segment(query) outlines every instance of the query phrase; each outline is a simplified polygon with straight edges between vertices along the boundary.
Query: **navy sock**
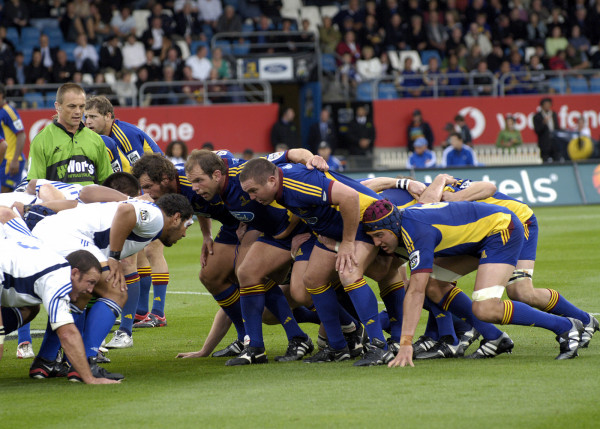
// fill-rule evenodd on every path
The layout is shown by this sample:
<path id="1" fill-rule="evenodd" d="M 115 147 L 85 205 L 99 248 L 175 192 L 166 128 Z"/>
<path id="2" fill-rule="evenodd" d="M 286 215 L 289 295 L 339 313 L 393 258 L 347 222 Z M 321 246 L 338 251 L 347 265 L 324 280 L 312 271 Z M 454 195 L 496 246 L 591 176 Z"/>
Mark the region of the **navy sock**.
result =
<path id="1" fill-rule="evenodd" d="M 225 290 L 218 294 L 213 296 L 219 305 L 225 312 L 232 321 L 236 329 L 238 341 L 239 340 L 243 342 L 246 334 L 240 301 L 240 295 L 239 286 L 235 284 L 232 284 Z"/>
<path id="2" fill-rule="evenodd" d="M 316 288 L 307 288 L 307 291 L 311 294 L 314 305 L 327 334 L 327 338 L 330 345 L 333 349 L 339 350 L 348 346 L 342 332 L 339 316 L 339 307 L 336 292 L 332 289 L 330 283 Z"/>
<path id="3" fill-rule="evenodd" d="M 167 287 L 169 282 L 169 272 L 165 273 L 152 273 L 152 282 L 154 294 L 152 311 L 150 312 L 160 317 L 164 317 L 165 312 L 164 314 Z"/>
<path id="4" fill-rule="evenodd" d="M 135 272 L 125 276 L 128 290 L 127 289 L 128 297 L 126 302 L 123 307 L 121 321 L 119 329 L 131 336 L 134 319 L 138 305 L 140 290 L 140 278 L 139 273 Z"/>
<path id="5" fill-rule="evenodd" d="M 388 333 L 390 333 L 390 328 L 391 324 L 390 323 L 389 316 L 386 310 L 384 310 L 379 313 L 379 319 L 382 330 Z"/>
<path id="6" fill-rule="evenodd" d="M 331 283 L 331 287 L 336 293 L 338 302 L 340 303 L 340 307 L 344 312 L 349 314 L 357 324 L 359 319 L 359 318 L 353 303 L 348 294 L 344 289 L 340 281 L 339 280 Z M 340 322 L 344 325 L 347 325 L 341 319 L 345 317 L 344 315 L 340 314 Z M 339 311 L 342 313 L 342 310 Z"/>
<path id="7" fill-rule="evenodd" d="M 475 317 L 472 310 L 472 302 L 468 297 L 460 288 L 454 287 L 443 298 L 438 305 L 444 310 L 448 310 L 452 313 L 461 318 L 463 318 L 471 325 L 487 340 L 497 340 L 503 333 L 491 323 L 484 322 Z"/>
<path id="8" fill-rule="evenodd" d="M 428 318 L 424 334 L 423 335 L 428 337 L 436 341 L 439 339 L 438 327 L 435 316 L 431 313 L 431 305 L 433 305 L 433 301 L 432 301 L 426 296 L 425 296 L 423 308 L 428 311 Z"/>
<path id="9" fill-rule="evenodd" d="M 500 324 L 511 324 L 529 326 L 538 326 L 550 330 L 559 335 L 571 329 L 572 324 L 567 318 L 543 312 L 533 308 L 526 304 L 516 301 L 504 300 L 504 315 Z"/>
<path id="10" fill-rule="evenodd" d="M 22 317 L 20 311 L 16 308 L 5 307 L 1 307 L 2 323 L 4 328 L 5 334 L 9 334 L 15 330 L 19 329 L 19 326 L 22 322 Z"/>
<path id="11" fill-rule="evenodd" d="M 320 320 L 316 311 L 310 311 L 306 306 L 301 306 L 293 309 L 293 313 L 294 317 L 298 323 L 306 323 L 321 324 Z"/>
<path id="12" fill-rule="evenodd" d="M 84 337 L 84 344 L 87 357 L 93 357 L 97 356 L 99 347 L 110 331 L 116 319 L 121 312 L 121 308 L 112 300 L 105 298 L 99 298 L 89 311 L 85 322 Z"/>
<path id="13" fill-rule="evenodd" d="M 400 341 L 402 326 L 403 308 L 403 304 L 405 292 L 404 287 L 404 283 L 400 281 L 384 287 L 380 286 L 380 295 L 384 303 L 387 310 L 389 321 L 390 319 L 390 332 L 392 340 L 396 342 Z"/>
<path id="14" fill-rule="evenodd" d="M 430 305 L 430 317 L 433 317 L 437 326 L 438 336 L 438 340 L 443 337 L 448 336 L 452 337 L 453 341 L 453 345 L 458 345 L 458 339 L 454 330 L 454 326 L 453 321 L 451 315 L 448 311 L 443 311 L 439 306 L 432 302 Z"/>
<path id="15" fill-rule="evenodd" d="M 377 301 L 373 292 L 366 282 L 363 276 L 360 279 L 348 285 L 344 286 L 344 290 L 347 292 L 355 307 L 360 320 L 366 329 L 371 342 L 376 338 L 382 341 L 385 345 L 385 349 L 387 349 L 386 341 L 378 319 L 379 315 Z"/>
<path id="16" fill-rule="evenodd" d="M 240 300 L 242 313 L 246 335 L 250 337 L 250 346 L 255 347 L 264 347 L 262 328 L 262 316 L 265 305 L 265 284 L 259 284 L 244 288 L 240 288 Z"/>
<path id="17" fill-rule="evenodd" d="M 18 344 L 20 344 L 24 342 L 28 342 L 31 343 L 32 339 L 30 331 L 30 323 L 28 323 L 18 328 Z"/>
<path id="18" fill-rule="evenodd" d="M 152 283 L 151 272 L 151 268 L 148 266 L 144 267 L 138 267 L 138 273 L 140 276 L 140 291 L 138 305 L 136 312 L 136 314 L 144 316 L 149 312 L 149 298 L 150 290 Z"/>
<path id="19" fill-rule="evenodd" d="M 342 305 L 342 304 L 338 302 L 339 320 L 341 325 L 344 326 L 351 325 L 353 322 L 357 328 L 360 322 Z"/>
<path id="20" fill-rule="evenodd" d="M 472 326 L 464 320 L 451 313 L 454 325 L 454 328 L 455 332 L 459 333 L 463 333 L 468 331 L 472 329 Z"/>
<path id="21" fill-rule="evenodd" d="M 264 286 L 267 290 L 265 294 L 265 305 L 269 311 L 271 311 L 281 323 L 286 333 L 288 340 L 290 340 L 295 337 L 308 338 L 307 334 L 302 331 L 294 317 L 293 313 L 286 298 L 281 289 L 275 282 L 270 281 Z"/>
<path id="22" fill-rule="evenodd" d="M 52 330 L 50 323 L 48 321 L 45 333 L 37 356 L 41 357 L 50 361 L 56 360 L 58 352 L 60 348 L 61 344 L 58 336 L 54 330 Z M 4 318 L 4 312 L 3 315 Z"/>
<path id="23" fill-rule="evenodd" d="M 542 310 L 559 316 L 570 317 L 580 320 L 585 325 L 590 322 L 590 318 L 589 314 L 578 308 L 571 303 L 556 291 L 552 289 L 547 289 L 551 292 L 551 297 L 549 302 L 545 309 Z"/>

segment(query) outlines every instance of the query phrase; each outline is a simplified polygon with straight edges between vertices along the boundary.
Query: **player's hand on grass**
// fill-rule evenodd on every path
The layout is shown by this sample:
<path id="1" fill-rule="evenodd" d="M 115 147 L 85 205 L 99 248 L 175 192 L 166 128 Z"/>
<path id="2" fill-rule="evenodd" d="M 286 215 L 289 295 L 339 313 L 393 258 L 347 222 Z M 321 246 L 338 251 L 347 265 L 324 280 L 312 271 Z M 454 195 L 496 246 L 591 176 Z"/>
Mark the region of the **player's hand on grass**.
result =
<path id="1" fill-rule="evenodd" d="M 114 287 L 118 287 L 123 292 L 127 290 L 126 282 L 125 279 L 120 262 L 114 259 L 110 258 L 108 259 L 109 273 L 106 281 Z"/>
<path id="2" fill-rule="evenodd" d="M 329 170 L 329 167 L 325 159 L 318 155 L 315 155 L 309 159 L 306 164 L 307 169 L 312 170 L 316 168 L 317 170 L 322 171 L 324 172 Z"/>
<path id="3" fill-rule="evenodd" d="M 351 273 L 354 271 L 354 267 L 358 265 L 354 251 L 355 251 L 355 247 L 354 242 L 346 241 L 342 241 L 339 246 L 337 253 L 336 266 L 336 270 L 342 275 L 347 269 L 347 272 Z"/>
<path id="4" fill-rule="evenodd" d="M 412 345 L 401 345 L 397 355 L 392 361 L 388 363 L 388 367 L 404 367 L 408 365 L 414 367 L 413 360 L 412 362 L 413 349 Z"/>
<path id="5" fill-rule="evenodd" d="M 201 350 L 200 351 L 192 352 L 179 353 L 176 357 L 177 358 L 184 358 L 182 359 L 189 358 L 196 358 L 207 357 L 211 354 Z"/>
<path id="6" fill-rule="evenodd" d="M 207 263 L 207 259 L 209 254 L 212 255 L 213 253 L 213 246 L 214 242 L 212 238 L 213 237 L 207 236 L 209 237 L 203 237 L 203 242 L 201 252 L 201 267 L 204 269 Z"/>
<path id="7" fill-rule="evenodd" d="M 105 384 L 120 384 L 120 380 L 113 380 L 105 378 L 94 378 L 88 382 L 85 383 L 88 384 L 92 384 L 96 385 Z"/>

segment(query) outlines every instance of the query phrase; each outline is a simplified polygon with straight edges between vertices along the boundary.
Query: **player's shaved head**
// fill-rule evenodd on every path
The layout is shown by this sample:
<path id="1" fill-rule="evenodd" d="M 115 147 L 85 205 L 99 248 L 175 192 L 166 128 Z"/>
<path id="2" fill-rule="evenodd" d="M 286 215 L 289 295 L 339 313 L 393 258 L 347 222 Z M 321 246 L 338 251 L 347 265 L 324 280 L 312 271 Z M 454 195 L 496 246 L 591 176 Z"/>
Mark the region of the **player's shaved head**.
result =
<path id="1" fill-rule="evenodd" d="M 252 179 L 257 185 L 264 185 L 269 177 L 276 175 L 277 169 L 276 165 L 264 158 L 254 158 L 243 164 L 243 168 L 240 174 L 240 182 L 242 183 Z"/>
<path id="2" fill-rule="evenodd" d="M 185 166 L 185 171 L 190 172 L 195 166 L 199 166 L 205 174 L 212 176 L 215 171 L 219 170 L 225 176 L 227 169 L 225 163 L 218 155 L 211 151 L 203 149 L 196 149 L 191 152 L 186 161 Z"/>
<path id="3" fill-rule="evenodd" d="M 146 174 L 150 180 L 156 183 L 160 183 L 165 177 L 170 180 L 174 179 L 178 176 L 178 172 L 173 163 L 160 154 L 156 153 L 145 153 L 132 167 L 132 172 L 135 177 L 139 179 L 144 174 Z"/>

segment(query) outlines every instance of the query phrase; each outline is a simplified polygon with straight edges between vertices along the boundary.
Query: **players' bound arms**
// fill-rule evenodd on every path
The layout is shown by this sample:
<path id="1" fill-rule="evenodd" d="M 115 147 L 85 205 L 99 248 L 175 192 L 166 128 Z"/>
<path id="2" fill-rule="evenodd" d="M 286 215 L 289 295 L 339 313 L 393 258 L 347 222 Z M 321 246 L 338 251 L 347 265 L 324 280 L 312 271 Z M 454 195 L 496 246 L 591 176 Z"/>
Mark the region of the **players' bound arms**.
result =
<path id="1" fill-rule="evenodd" d="M 475 201 L 488 198 L 494 195 L 497 189 L 495 185 L 490 182 L 480 181 L 478 182 L 473 182 L 465 189 L 458 192 L 444 192 L 441 198 L 445 201 Z"/>
<path id="2" fill-rule="evenodd" d="M 128 196 L 114 189 L 105 186 L 97 185 L 89 185 L 83 187 L 80 193 L 79 198 L 82 202 L 86 203 L 107 202 L 120 201 L 124 201 L 128 199 Z"/>
<path id="3" fill-rule="evenodd" d="M 204 268 L 207 262 L 208 254 L 213 254 L 213 242 L 211 226 L 211 219 L 206 217 L 199 216 L 198 219 L 203 238 L 203 241 L 201 251 L 201 267 Z"/>
<path id="4" fill-rule="evenodd" d="M 226 314 L 222 308 L 220 308 L 215 315 L 210 331 L 201 350 L 196 352 L 179 353 L 175 358 L 189 358 L 208 357 L 215 348 L 227 333 L 232 323 L 231 319 Z"/>
<path id="5" fill-rule="evenodd" d="M 15 150 L 13 158 L 10 162 L 9 167 L 9 175 L 16 175 L 19 171 L 19 158 L 24 149 L 25 141 L 25 132 L 19 132 L 16 136 L 16 143 Z M 1 160 L 4 157 L 0 157 Z"/>
<path id="6" fill-rule="evenodd" d="M 312 154 L 311 152 L 306 149 L 289 149 L 287 155 L 287 157 L 290 162 L 304 164 L 310 170 L 315 168 L 321 171 L 328 171 L 329 168 L 327 163 L 321 156 Z"/>
<path id="7" fill-rule="evenodd" d="M 111 225 L 109 240 L 109 248 L 110 252 L 122 252 L 125 241 L 134 228 L 137 221 L 135 209 L 131 204 L 123 203 L 119 205 Z M 122 291 L 126 291 L 126 285 L 121 265 L 119 262 L 120 256 L 118 257 L 109 257 L 108 264 L 110 272 L 106 280 L 114 287 L 119 287 Z"/>
<path id="8" fill-rule="evenodd" d="M 392 189 L 396 187 L 397 179 L 386 177 L 377 177 L 375 178 L 369 179 L 359 182 L 363 185 L 378 193 L 383 191 L 387 189 Z"/>
<path id="9" fill-rule="evenodd" d="M 338 206 L 343 220 L 343 237 L 338 250 L 336 262 L 336 270 L 342 274 L 346 269 L 351 273 L 358 264 L 355 254 L 355 238 L 358 230 L 360 219 L 360 214 L 359 195 L 357 191 L 335 180 L 331 189 L 331 203 Z"/>
<path id="10" fill-rule="evenodd" d="M 62 346 L 70 362 L 81 378 L 84 383 L 89 384 L 109 384 L 120 383 L 116 380 L 111 380 L 104 378 L 95 378 L 92 374 L 86 357 L 84 345 L 79 331 L 73 323 L 59 326 L 56 331 Z"/>
<path id="11" fill-rule="evenodd" d="M 422 204 L 435 203 L 441 201 L 443 191 L 446 185 L 455 183 L 457 179 L 447 174 L 439 174 L 434 180 L 421 195 L 417 201 Z"/>
<path id="12" fill-rule="evenodd" d="M 77 207 L 78 203 L 76 200 L 69 200 L 61 199 L 63 200 L 47 201 L 42 202 L 44 203 L 37 204 L 46 207 L 58 213 L 59 211 L 71 209 Z"/>
<path id="13" fill-rule="evenodd" d="M 396 357 L 387 365 L 390 367 L 395 367 L 399 366 L 403 367 L 407 365 L 414 366 L 412 359 L 413 350 L 412 345 L 412 339 L 414 335 L 421 315 L 425 294 L 426 287 L 430 274 L 428 273 L 413 273 L 410 278 L 410 286 L 406 292 L 403 307 L 403 313 L 402 332 L 399 351 Z"/>

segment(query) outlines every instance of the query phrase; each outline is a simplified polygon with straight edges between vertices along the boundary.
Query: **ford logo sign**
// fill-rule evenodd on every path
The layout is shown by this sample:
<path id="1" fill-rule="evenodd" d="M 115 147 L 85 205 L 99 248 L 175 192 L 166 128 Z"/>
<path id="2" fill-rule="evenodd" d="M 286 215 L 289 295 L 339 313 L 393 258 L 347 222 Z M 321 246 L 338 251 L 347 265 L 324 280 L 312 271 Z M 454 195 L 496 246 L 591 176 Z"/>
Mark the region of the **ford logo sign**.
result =
<path id="1" fill-rule="evenodd" d="M 272 64 L 265 66 L 264 70 L 270 73 L 281 73 L 287 70 L 287 66 L 284 64 Z"/>
<path id="2" fill-rule="evenodd" d="M 231 213 L 238 221 L 243 222 L 251 222 L 254 218 L 254 213 L 250 212 L 234 212 L 232 211 Z"/>

